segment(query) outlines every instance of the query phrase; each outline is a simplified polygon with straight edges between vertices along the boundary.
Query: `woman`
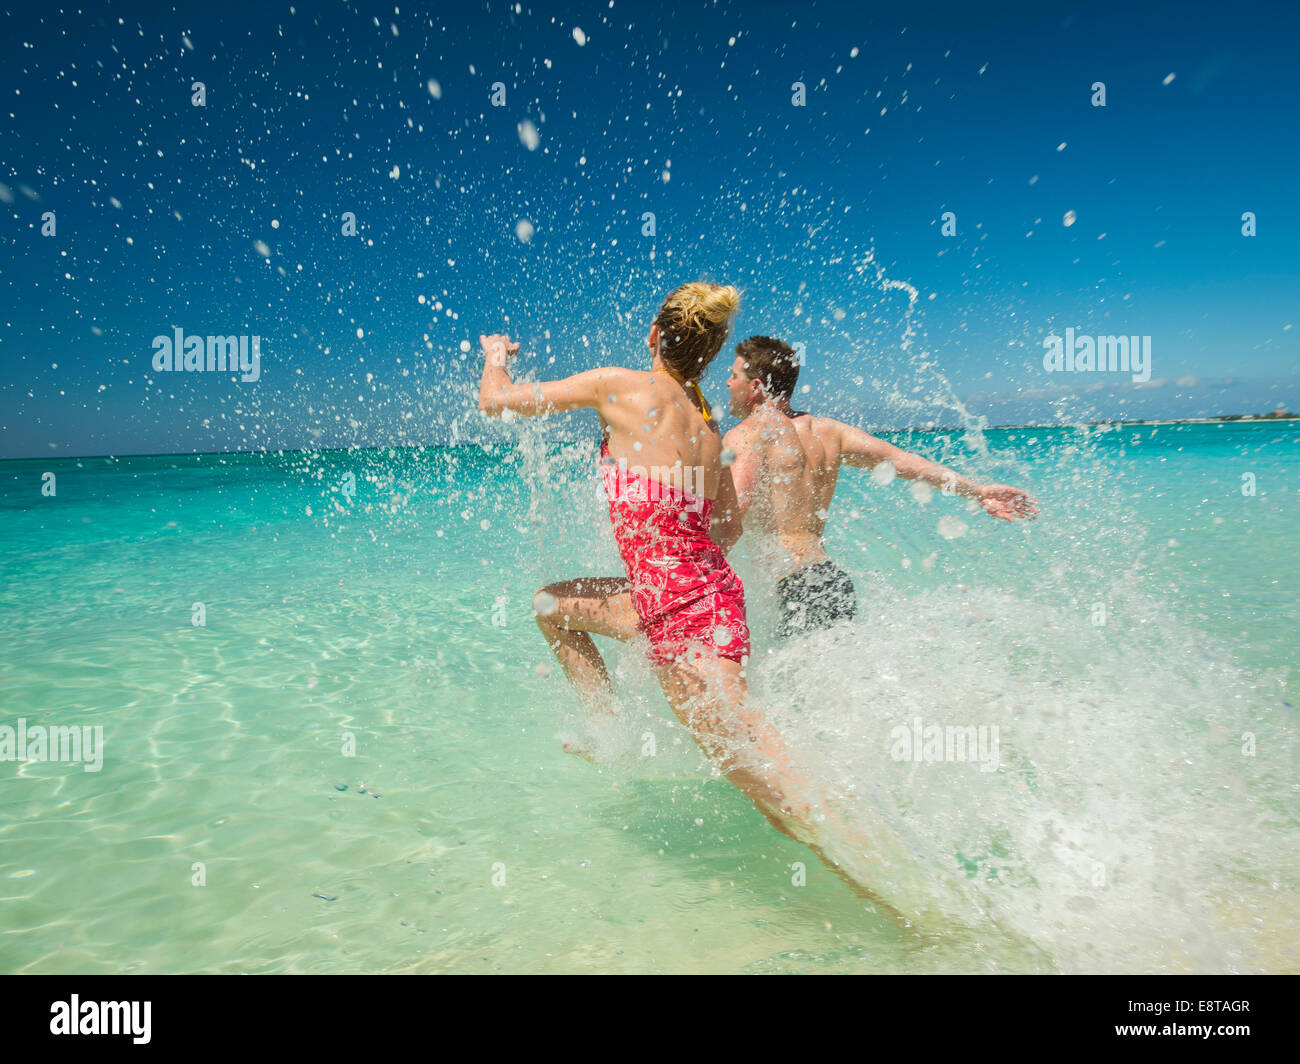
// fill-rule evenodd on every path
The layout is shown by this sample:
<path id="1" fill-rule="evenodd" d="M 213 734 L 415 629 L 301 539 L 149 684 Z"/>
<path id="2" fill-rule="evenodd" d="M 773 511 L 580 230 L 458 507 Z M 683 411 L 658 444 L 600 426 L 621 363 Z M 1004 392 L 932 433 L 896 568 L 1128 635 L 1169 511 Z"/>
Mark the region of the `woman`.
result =
<path id="1" fill-rule="evenodd" d="M 649 331 L 650 371 L 603 366 L 559 381 L 515 384 L 507 364 L 519 347 L 504 335 L 480 336 L 485 357 L 478 409 L 492 417 L 510 411 L 523 417 L 586 408 L 596 409 L 603 429 L 601 475 L 609 498 L 611 521 L 628 577 L 588 578 L 552 585 L 537 596 L 538 625 L 589 709 L 609 714 L 610 681 L 590 633 L 626 640 L 636 628 L 648 636 L 652 668 L 674 712 L 719 771 L 745 794 L 777 830 L 806 845 L 857 892 L 901 921 L 901 917 L 814 842 L 815 833 L 827 833 L 848 851 L 877 863 L 908 859 L 899 843 L 878 829 L 866 837 L 848 821 L 855 799 L 823 793 L 811 773 L 797 769 L 782 739 L 747 698 L 744 669 L 749 653 L 743 586 L 723 556 L 741 535 L 740 510 L 730 471 L 723 465 L 721 435 L 697 382 L 724 343 L 739 299 L 734 287 L 695 282 L 671 291 Z"/>
<path id="2" fill-rule="evenodd" d="M 671 291 L 653 322 L 647 340 L 651 358 L 650 371 L 610 366 L 585 371 L 556 382 L 514 383 L 507 364 L 519 346 L 502 335 L 480 336 L 485 358 L 478 408 L 485 414 L 534 416 L 586 408 L 596 409 L 602 425 L 602 476 L 609 499 L 611 520 L 628 577 L 580 579 L 552 586 L 538 596 L 538 624 L 589 709 L 608 711 L 609 677 L 590 632 L 622 638 L 634 627 L 647 635 L 654 672 L 672 708 L 708 756 L 778 829 L 789 835 L 788 762 L 778 734 L 747 702 L 744 669 L 749 653 L 743 586 L 723 556 L 741 532 L 739 508 L 730 472 L 721 462 L 721 434 L 697 382 L 723 345 L 740 298 L 734 287 L 694 282 Z M 566 602 L 563 616 L 558 615 L 556 598 Z"/>

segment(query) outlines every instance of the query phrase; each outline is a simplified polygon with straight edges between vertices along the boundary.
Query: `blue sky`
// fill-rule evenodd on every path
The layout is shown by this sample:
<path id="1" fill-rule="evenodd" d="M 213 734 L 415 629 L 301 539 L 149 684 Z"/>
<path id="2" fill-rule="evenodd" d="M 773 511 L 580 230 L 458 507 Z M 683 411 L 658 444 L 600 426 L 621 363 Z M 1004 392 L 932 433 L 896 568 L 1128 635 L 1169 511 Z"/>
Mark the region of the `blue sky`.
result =
<path id="1" fill-rule="evenodd" d="M 556 6 L 481 4 L 431 16 L 391 5 L 266 3 L 154 13 L 148 5 L 101 5 L 96 15 L 23 11 L 1 16 L 0 137 L 0 458 L 445 442 L 483 436 L 471 399 L 476 373 L 460 343 L 505 328 L 524 343 L 523 369 L 555 376 L 606 362 L 639 365 L 648 322 L 669 287 L 702 276 L 739 285 L 744 294 L 737 336 L 768 332 L 806 345 L 808 404 L 870 427 L 957 421 L 949 395 L 994 424 L 1120 417 L 1193 416 L 1300 406 L 1300 228 L 1293 201 L 1299 157 L 1295 5 L 917 4 L 868 11 L 858 4 L 652 4 L 607 2 Z M 1065 329 L 1152 337 L 1152 380 L 1138 387 L 1124 374 L 1046 374 L 1041 340 Z M 186 333 L 261 336 L 261 379 L 153 372 L 151 340 L 180 326 Z M 883 290 L 869 254 L 887 278 L 918 290 L 909 345 L 905 290 Z M 729 357 L 725 352 L 706 383 L 716 399 Z M 1242 212 L 1255 212 L 1257 236 L 1242 236 Z M 205 83 L 206 107 L 191 104 L 192 82 Z M 1092 106 L 1093 83 L 1105 83 L 1106 107 Z M 342 235 L 344 212 L 356 214 L 357 236 Z M 956 215 L 956 235 L 941 233 L 943 212 Z M 55 235 L 41 235 L 43 213 L 54 212 Z M 655 236 L 642 235 L 644 212 L 655 214 Z M 566 433 L 593 428 L 569 417 Z"/>

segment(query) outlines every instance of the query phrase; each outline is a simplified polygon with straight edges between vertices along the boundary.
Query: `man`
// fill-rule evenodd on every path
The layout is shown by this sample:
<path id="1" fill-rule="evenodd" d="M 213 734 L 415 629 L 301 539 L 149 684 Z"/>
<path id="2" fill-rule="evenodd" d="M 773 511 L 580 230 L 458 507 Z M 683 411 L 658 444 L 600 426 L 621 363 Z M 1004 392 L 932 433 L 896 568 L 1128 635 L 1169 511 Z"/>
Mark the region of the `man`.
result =
<path id="1" fill-rule="evenodd" d="M 724 457 L 733 456 L 730 466 L 754 560 L 778 578 L 776 589 L 781 604 L 780 637 L 827 627 L 856 615 L 856 594 L 850 577 L 826 555 L 821 541 L 841 465 L 873 469 L 886 463 L 897 476 L 924 481 L 943 491 L 977 500 L 987 513 L 1002 520 L 1033 519 L 1038 512 L 1035 502 L 1022 491 L 1004 485 L 980 485 L 918 455 L 900 449 L 847 424 L 790 408 L 799 370 L 797 352 L 781 340 L 754 335 L 738 345 L 729 381 L 730 412 L 743 420 L 724 436 Z"/>

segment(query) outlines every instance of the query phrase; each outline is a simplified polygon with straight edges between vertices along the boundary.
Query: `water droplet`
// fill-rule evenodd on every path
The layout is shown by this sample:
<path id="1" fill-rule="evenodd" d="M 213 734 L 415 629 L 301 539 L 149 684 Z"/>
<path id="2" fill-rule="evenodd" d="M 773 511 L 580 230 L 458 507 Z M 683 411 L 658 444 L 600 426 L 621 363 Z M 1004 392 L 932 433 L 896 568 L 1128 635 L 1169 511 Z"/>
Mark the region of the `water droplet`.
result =
<path id="1" fill-rule="evenodd" d="M 938 521 L 937 528 L 940 535 L 949 540 L 960 538 L 968 531 L 968 526 L 958 518 L 950 515 L 946 515 Z"/>

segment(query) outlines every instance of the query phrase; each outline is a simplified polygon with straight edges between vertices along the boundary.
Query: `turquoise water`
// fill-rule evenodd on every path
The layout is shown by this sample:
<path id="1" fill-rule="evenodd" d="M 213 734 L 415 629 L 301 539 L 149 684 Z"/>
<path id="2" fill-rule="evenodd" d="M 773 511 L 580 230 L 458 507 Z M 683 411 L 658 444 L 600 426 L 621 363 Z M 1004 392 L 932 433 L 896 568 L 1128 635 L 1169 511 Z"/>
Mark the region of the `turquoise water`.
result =
<path id="1" fill-rule="evenodd" d="M 869 907 L 800 845 L 776 834 L 730 785 L 712 776 L 631 649 L 608 645 L 624 721 L 594 766 L 563 754 L 557 732 L 582 728 L 577 706 L 530 619 L 532 591 L 552 579 L 620 570 L 594 480 L 594 443 L 544 444 L 537 429 L 496 447 L 8 462 L 0 466 L 1 724 L 103 726 L 103 770 L 56 762 L 0 762 L 0 970 L 25 972 L 504 971 L 690 972 L 1296 970 L 1300 619 L 1295 594 L 1300 428 L 1295 422 L 896 434 L 891 439 L 984 478 L 1029 487 L 1044 512 L 1037 524 L 1011 526 L 847 469 L 829 524 L 828 547 L 857 580 L 863 611 L 855 626 L 776 648 L 768 590 L 739 550 L 756 634 L 752 689 L 790 741 L 815 758 L 825 783 L 858 789 L 866 823 L 904 839 L 910 866 L 883 871 L 877 892 L 916 921 L 911 931 Z M 1001 727 L 999 770 L 891 760 L 890 728 L 914 720 Z M 41 495 L 43 473 L 55 473 L 56 495 Z"/>

